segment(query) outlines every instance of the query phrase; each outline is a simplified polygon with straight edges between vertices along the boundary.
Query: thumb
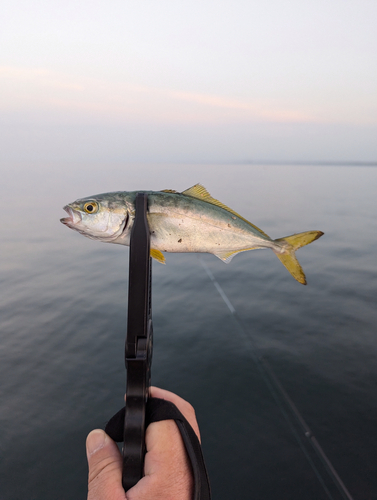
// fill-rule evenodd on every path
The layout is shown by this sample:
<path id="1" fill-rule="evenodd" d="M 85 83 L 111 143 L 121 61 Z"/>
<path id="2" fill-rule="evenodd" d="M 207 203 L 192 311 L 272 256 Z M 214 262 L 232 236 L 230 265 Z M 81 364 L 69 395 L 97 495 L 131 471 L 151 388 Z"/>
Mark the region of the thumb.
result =
<path id="1" fill-rule="evenodd" d="M 88 500 L 105 500 L 109 499 L 116 500 L 126 500 L 125 492 L 122 486 L 122 459 L 117 446 L 113 440 L 101 429 L 91 431 L 87 438 L 86 447 L 88 464 L 89 468 L 88 483 Z"/>

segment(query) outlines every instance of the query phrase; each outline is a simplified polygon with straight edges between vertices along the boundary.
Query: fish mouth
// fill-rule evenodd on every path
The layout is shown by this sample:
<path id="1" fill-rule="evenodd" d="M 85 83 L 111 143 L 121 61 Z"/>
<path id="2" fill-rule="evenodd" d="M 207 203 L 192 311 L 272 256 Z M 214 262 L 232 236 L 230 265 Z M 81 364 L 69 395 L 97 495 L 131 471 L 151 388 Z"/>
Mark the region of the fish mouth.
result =
<path id="1" fill-rule="evenodd" d="M 61 217 L 60 222 L 69 227 L 72 227 L 78 223 L 81 222 L 82 218 L 81 219 L 81 214 L 73 209 L 68 205 L 62 208 L 67 212 L 68 216 L 69 217 L 62 218 Z"/>

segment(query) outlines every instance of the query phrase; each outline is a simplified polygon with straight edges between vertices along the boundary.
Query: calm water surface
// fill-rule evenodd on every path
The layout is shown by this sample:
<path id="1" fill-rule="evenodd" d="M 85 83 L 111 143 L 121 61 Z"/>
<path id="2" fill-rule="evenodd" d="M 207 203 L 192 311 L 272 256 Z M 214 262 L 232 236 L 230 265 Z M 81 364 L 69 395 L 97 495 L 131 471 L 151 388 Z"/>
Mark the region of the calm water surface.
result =
<path id="1" fill-rule="evenodd" d="M 315 228 L 325 232 L 325 237 L 297 252 L 309 284 L 306 288 L 294 281 L 271 251 L 257 251 L 240 254 L 227 266 L 211 255 L 167 254 L 167 266 L 153 263 L 153 311 L 155 344 L 152 383 L 178 393 L 195 406 L 202 433 L 203 445 L 215 499 L 344 499 L 303 432 L 268 371 L 269 366 L 311 430 L 353 499 L 377 499 L 377 396 L 376 392 L 377 372 L 377 221 L 377 168 L 358 167 L 254 166 L 106 165 L 25 165 L 4 167 L 1 189 L 1 321 L 0 496 L 1 500 L 63 500 L 86 498 L 85 436 L 91 429 L 102 426 L 122 405 L 125 381 L 123 356 L 127 310 L 128 248 L 88 240 L 60 224 L 63 205 L 80 197 L 113 190 L 158 189 L 172 188 L 181 191 L 200 181 L 215 196 L 275 238 Z M 210 271 L 234 308 L 233 315 L 204 269 Z"/>

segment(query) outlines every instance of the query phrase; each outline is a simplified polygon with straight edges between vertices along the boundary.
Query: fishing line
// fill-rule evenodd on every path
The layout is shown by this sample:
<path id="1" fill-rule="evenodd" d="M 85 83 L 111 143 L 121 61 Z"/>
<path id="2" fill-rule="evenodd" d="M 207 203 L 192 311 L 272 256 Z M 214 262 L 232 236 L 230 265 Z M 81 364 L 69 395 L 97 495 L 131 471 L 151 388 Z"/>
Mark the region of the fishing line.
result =
<path id="1" fill-rule="evenodd" d="M 253 340 L 247 332 L 238 316 L 237 312 L 202 257 L 198 257 L 202 266 L 228 308 L 243 335 L 251 348 L 251 355 L 259 371 L 271 394 L 283 415 L 300 448 L 304 454 L 329 499 L 334 500 L 320 472 L 308 452 L 300 435 L 297 431 L 291 417 L 284 407 L 283 401 L 294 416 L 302 430 L 307 442 L 309 442 L 316 455 L 320 460 L 332 481 L 337 488 L 343 499 L 348 500 L 354 500 L 329 459 L 318 442 L 313 433 L 300 413 L 296 406 L 283 387 L 271 366 L 266 359 L 258 354 L 258 349 Z"/>

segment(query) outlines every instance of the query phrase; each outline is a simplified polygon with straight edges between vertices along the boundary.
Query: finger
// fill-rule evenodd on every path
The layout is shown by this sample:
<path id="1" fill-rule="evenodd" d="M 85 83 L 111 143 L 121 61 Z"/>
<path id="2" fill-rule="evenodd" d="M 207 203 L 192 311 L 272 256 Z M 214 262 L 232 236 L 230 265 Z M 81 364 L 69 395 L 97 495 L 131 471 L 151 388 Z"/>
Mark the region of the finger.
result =
<path id="1" fill-rule="evenodd" d="M 146 452 L 144 466 L 144 477 L 131 489 L 127 493 L 127 500 L 149 500 L 153 499 L 176 500 L 191 500 L 193 492 L 193 479 L 191 465 L 189 461 L 181 435 L 174 420 L 165 420 L 158 422 L 151 423 L 146 430 Z M 186 401 L 173 393 L 156 387 L 151 387 L 151 396 L 172 402 L 186 418 L 200 439 L 200 434 L 193 407 Z"/>
<path id="2" fill-rule="evenodd" d="M 192 498 L 193 486 L 192 472 L 183 441 L 177 426 L 173 420 L 163 420 L 165 421 L 155 422 L 149 425 L 146 432 L 146 442 L 147 452 L 145 456 L 144 469 L 144 477 L 132 488 L 127 493 L 127 499 L 132 500 L 149 500 L 153 499 L 176 500 L 189 500 Z"/>
<path id="3" fill-rule="evenodd" d="M 195 411 L 191 404 L 175 394 L 169 391 L 152 386 L 151 389 L 151 396 L 157 398 L 163 399 L 172 402 L 178 409 L 188 421 L 191 426 L 196 434 L 200 442 L 200 433 L 196 417 Z"/>
<path id="4" fill-rule="evenodd" d="M 98 429 L 93 431 L 88 435 L 86 443 L 88 466 L 89 466 L 88 487 L 88 500 L 105 500 L 109 499 L 116 500 L 125 500 L 126 496 L 122 484 L 122 459 L 116 443 L 102 430 Z"/>

